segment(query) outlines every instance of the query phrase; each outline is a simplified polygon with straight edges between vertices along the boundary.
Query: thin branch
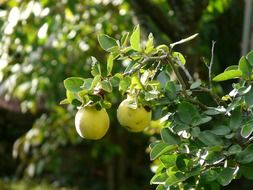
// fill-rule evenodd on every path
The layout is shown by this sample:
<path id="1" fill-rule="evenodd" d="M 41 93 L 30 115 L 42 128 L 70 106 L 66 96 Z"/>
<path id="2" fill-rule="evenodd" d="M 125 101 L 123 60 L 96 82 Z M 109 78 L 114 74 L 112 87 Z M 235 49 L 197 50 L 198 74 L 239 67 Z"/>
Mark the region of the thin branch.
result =
<path id="1" fill-rule="evenodd" d="M 160 68 L 161 64 L 161 60 L 160 59 L 155 69 L 154 73 L 155 73 L 151 79 L 152 80 L 153 80 L 156 74 Z"/>
<path id="2" fill-rule="evenodd" d="M 186 96 L 186 85 L 177 68 L 172 61 L 171 58 L 167 57 L 167 59 L 166 59 L 168 63 L 169 63 L 172 68 L 172 69 L 174 72 L 180 84 L 182 85 L 183 92 Z"/>
<path id="3" fill-rule="evenodd" d="M 209 93 L 210 95 L 216 103 L 218 106 L 221 101 L 220 97 L 211 91 L 210 89 L 202 87 L 199 87 L 201 91 Z"/>
<path id="4" fill-rule="evenodd" d="M 168 54 L 166 52 L 166 54 L 159 56 L 147 57 L 146 56 L 142 62 L 138 62 L 139 64 L 138 66 L 129 71 L 124 73 L 123 76 L 127 76 L 131 75 L 136 72 L 140 69 L 145 65 L 146 65 L 146 63 L 150 61 L 154 60 L 158 61 L 157 60 L 161 61 L 159 60 L 163 60 L 167 58 Z M 127 57 L 132 60 L 134 59 L 130 56 Z"/>
<path id="5" fill-rule="evenodd" d="M 211 55 L 211 59 L 210 63 L 208 67 L 209 73 L 209 88 L 212 89 L 212 75 L 211 77 L 212 73 L 213 62 L 214 56 L 214 47 L 216 42 L 214 41 L 212 41 L 212 46 Z"/>
<path id="6" fill-rule="evenodd" d="M 123 74 L 124 78 L 126 76 L 128 76 L 133 74 L 142 68 L 147 62 L 145 59 L 143 62 L 137 62 L 140 64 L 136 66 L 136 67 L 129 71 L 124 73 Z"/>
<path id="7" fill-rule="evenodd" d="M 203 109 L 206 110 L 208 109 L 208 107 L 199 101 L 194 99 L 187 95 L 185 98 L 190 102 L 197 105 Z"/>
<path id="8" fill-rule="evenodd" d="M 182 62 L 178 59 L 180 58 L 175 59 L 178 60 L 176 62 L 184 72 L 189 81 L 189 83 L 192 83 L 193 82 L 193 78 Z"/>
<path id="9" fill-rule="evenodd" d="M 181 39 L 180 41 L 170 44 L 170 47 L 172 51 L 173 47 L 177 46 L 176 45 L 185 43 L 192 40 L 198 36 L 198 33 L 195 34 L 190 36 L 184 39 Z"/>

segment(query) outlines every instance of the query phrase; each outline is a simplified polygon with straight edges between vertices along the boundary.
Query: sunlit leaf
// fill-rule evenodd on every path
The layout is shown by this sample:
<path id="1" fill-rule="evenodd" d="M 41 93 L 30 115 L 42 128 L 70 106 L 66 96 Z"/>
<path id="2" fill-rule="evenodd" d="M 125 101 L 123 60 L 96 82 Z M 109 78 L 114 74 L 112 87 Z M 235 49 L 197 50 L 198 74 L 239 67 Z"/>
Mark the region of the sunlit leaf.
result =
<path id="1" fill-rule="evenodd" d="M 132 48 L 133 49 L 137 51 L 141 51 L 140 36 L 140 28 L 138 24 L 134 29 L 133 32 L 130 37 L 130 44 Z"/>
<path id="2" fill-rule="evenodd" d="M 64 85 L 66 89 L 72 92 L 76 92 L 76 93 L 82 90 L 81 87 L 83 85 L 84 81 L 84 79 L 80 77 L 71 77 L 64 80 Z"/>
<path id="3" fill-rule="evenodd" d="M 239 70 L 227 70 L 229 71 L 225 71 L 222 73 L 213 78 L 213 81 L 223 81 L 231 79 L 235 79 L 240 77 L 242 76 L 242 72 Z"/>
<path id="4" fill-rule="evenodd" d="M 150 33 L 148 37 L 148 41 L 146 43 L 144 52 L 147 54 L 149 54 L 154 48 L 154 38 L 152 33 Z"/>

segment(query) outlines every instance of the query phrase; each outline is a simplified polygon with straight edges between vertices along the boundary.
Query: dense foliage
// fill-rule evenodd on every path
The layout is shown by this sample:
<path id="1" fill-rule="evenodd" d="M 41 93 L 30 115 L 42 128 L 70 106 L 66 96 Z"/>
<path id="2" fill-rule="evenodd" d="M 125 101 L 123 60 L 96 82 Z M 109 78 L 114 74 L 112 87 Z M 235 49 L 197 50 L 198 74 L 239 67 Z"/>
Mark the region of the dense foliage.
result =
<path id="1" fill-rule="evenodd" d="M 67 98 L 61 103 L 69 103 L 82 107 L 95 106 L 98 111 L 102 108 L 110 109 L 113 103 L 110 94 L 114 91 L 119 91 L 122 96 L 131 96 L 134 101 L 128 104 L 129 108 L 136 109 L 142 105 L 152 110 L 154 122 L 158 125 L 150 125 L 149 130 L 155 130 L 161 136 L 161 140 L 157 138 L 153 138 L 150 148 L 150 159 L 156 161 L 155 175 L 151 180 L 151 184 L 158 184 L 157 190 L 170 189 L 220 189 L 220 185 L 227 186 L 233 179 L 242 175 L 249 179 L 253 179 L 251 170 L 253 162 L 253 146 L 251 142 L 253 138 L 252 111 L 253 101 L 252 79 L 253 57 L 253 51 L 242 57 L 237 65 L 230 66 L 222 73 L 213 78 L 212 73 L 213 62 L 206 63 L 209 74 L 209 82 L 193 78 L 185 67 L 186 61 L 181 53 L 173 51 L 174 46 L 181 44 L 193 39 L 196 35 L 190 37 L 174 43 L 169 46 L 164 45 L 154 46 L 154 36 L 150 33 L 145 45 L 140 42 L 140 27 L 136 26 L 131 35 L 125 33 L 120 40 L 116 40 L 106 35 L 98 35 L 98 41 L 102 48 L 109 53 L 106 72 L 100 69 L 100 64 L 94 57 L 91 72 L 93 78 L 70 77 L 63 82 L 67 91 Z M 238 78 L 232 85 L 232 90 L 220 98 L 219 93 L 213 87 L 212 81 L 218 82 Z M 128 66 L 123 72 L 113 72 L 113 65 L 128 62 Z M 199 99 L 199 92 L 209 97 L 209 102 Z M 182 69 L 188 80 L 184 80 L 178 69 Z"/>

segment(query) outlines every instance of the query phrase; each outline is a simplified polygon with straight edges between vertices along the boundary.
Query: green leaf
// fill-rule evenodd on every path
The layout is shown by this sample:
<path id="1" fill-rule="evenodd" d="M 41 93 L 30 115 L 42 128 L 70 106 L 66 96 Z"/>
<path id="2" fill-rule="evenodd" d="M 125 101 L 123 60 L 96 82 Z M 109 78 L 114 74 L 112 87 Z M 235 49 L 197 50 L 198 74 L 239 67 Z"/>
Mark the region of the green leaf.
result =
<path id="1" fill-rule="evenodd" d="M 221 162 L 224 161 L 225 158 L 223 154 L 221 154 L 221 151 L 211 151 L 211 150 L 208 150 L 208 155 L 206 156 L 205 161 L 208 164 L 212 165 L 212 164 L 217 164 Z M 210 147 L 211 149 L 216 148 L 216 147 Z M 217 147 L 219 149 L 219 147 Z"/>
<path id="2" fill-rule="evenodd" d="M 110 53 L 107 59 L 107 76 L 111 75 L 112 70 L 114 61 L 114 57 L 112 53 Z"/>
<path id="3" fill-rule="evenodd" d="M 199 87 L 200 87 L 201 83 L 201 82 L 202 81 L 199 80 L 195 81 L 195 82 L 191 84 L 190 89 L 195 89 Z"/>
<path id="4" fill-rule="evenodd" d="M 247 106 L 252 107 L 253 105 L 253 89 L 251 85 L 251 88 L 249 92 L 244 95 L 245 101 L 247 105 Z"/>
<path id="5" fill-rule="evenodd" d="M 170 80 L 170 78 L 167 72 L 165 71 L 163 71 L 159 73 L 157 77 L 157 79 L 160 83 L 162 88 L 165 88 L 167 84 Z"/>
<path id="6" fill-rule="evenodd" d="M 83 85 L 81 87 L 82 89 L 89 90 L 91 89 L 91 86 L 94 79 L 92 78 L 88 78 L 84 79 Z"/>
<path id="7" fill-rule="evenodd" d="M 212 117 L 203 115 L 203 116 L 193 118 L 193 120 L 191 124 L 193 125 L 191 126 L 198 126 L 206 123 L 212 120 Z"/>
<path id="8" fill-rule="evenodd" d="M 236 131 L 241 125 L 242 121 L 242 116 L 241 109 L 242 108 L 238 107 L 232 112 L 231 118 L 229 124 L 229 126 L 232 131 Z"/>
<path id="9" fill-rule="evenodd" d="M 138 89 L 139 90 L 143 89 L 142 82 L 141 84 L 140 78 L 139 78 L 135 76 L 134 75 L 131 79 L 131 88 Z"/>
<path id="10" fill-rule="evenodd" d="M 243 78 L 248 79 L 249 79 L 252 73 L 252 67 L 248 62 L 247 60 L 243 55 L 239 61 L 239 68 L 242 73 Z"/>
<path id="11" fill-rule="evenodd" d="M 240 163 L 245 164 L 249 164 L 247 163 L 253 162 L 253 144 L 251 144 L 248 146 L 242 151 L 236 155 L 236 160 Z"/>
<path id="12" fill-rule="evenodd" d="M 70 103 L 73 105 L 77 107 L 77 106 L 81 106 L 82 104 L 83 103 L 76 99 L 72 99 L 74 100 Z"/>
<path id="13" fill-rule="evenodd" d="M 163 184 L 159 184 L 156 188 L 156 190 L 166 190 L 167 189 Z"/>
<path id="14" fill-rule="evenodd" d="M 168 176 L 167 176 L 166 172 L 162 173 L 159 173 L 153 176 L 150 182 L 152 184 L 164 184 L 164 183 L 166 180 Z"/>
<path id="15" fill-rule="evenodd" d="M 236 144 L 232 145 L 228 150 L 228 155 L 232 155 L 237 154 L 240 152 L 241 152 L 242 149 L 240 145 Z"/>
<path id="16" fill-rule="evenodd" d="M 112 86 L 113 87 L 118 87 L 120 82 L 120 78 L 116 76 L 114 76 L 109 79 Z"/>
<path id="17" fill-rule="evenodd" d="M 242 76 L 242 72 L 239 70 L 228 70 L 230 71 L 225 71 L 222 73 L 213 78 L 213 81 L 218 81 L 216 82 L 220 81 L 224 81 L 226 80 L 238 78 Z"/>
<path id="18" fill-rule="evenodd" d="M 204 171 L 201 176 L 201 179 L 203 179 L 203 181 L 207 182 L 211 182 L 217 179 L 218 175 L 219 175 L 215 170 L 211 169 Z"/>
<path id="19" fill-rule="evenodd" d="M 66 89 L 72 92 L 78 93 L 78 92 L 82 90 L 81 87 L 83 85 L 84 81 L 84 79 L 80 77 L 71 77 L 64 80 L 64 85 Z"/>
<path id="20" fill-rule="evenodd" d="M 92 89 L 101 81 L 101 77 L 102 76 L 99 75 L 95 76 L 91 84 L 90 88 Z"/>
<path id="21" fill-rule="evenodd" d="M 249 52 L 246 56 L 246 58 L 250 65 L 253 67 L 253 51 Z"/>
<path id="22" fill-rule="evenodd" d="M 227 167 L 229 168 L 223 168 L 221 172 L 220 171 L 218 178 L 217 176 L 217 181 L 223 186 L 225 186 L 229 184 L 235 176 L 236 175 L 235 171 L 236 173 L 236 168 L 231 168 Z"/>
<path id="23" fill-rule="evenodd" d="M 112 92 L 112 86 L 110 82 L 106 80 L 103 80 L 101 83 L 101 88 L 105 91 L 109 93 Z"/>
<path id="24" fill-rule="evenodd" d="M 75 98 L 75 94 L 72 92 L 68 90 L 66 90 L 66 96 L 69 103 L 73 103 L 72 102 Z"/>
<path id="25" fill-rule="evenodd" d="M 201 131 L 198 137 L 200 141 L 209 146 L 214 146 L 223 145 L 223 142 L 221 138 L 214 134 L 209 131 L 203 131 L 202 133 Z"/>
<path id="26" fill-rule="evenodd" d="M 98 102 L 103 98 L 99 95 L 92 94 L 92 96 L 90 93 L 89 98 L 89 99 L 93 101 L 94 103 Z M 100 106 L 99 111 L 101 108 L 101 106 L 99 105 Z"/>
<path id="27" fill-rule="evenodd" d="M 101 106 L 106 109 L 110 109 L 112 105 L 111 102 L 107 101 L 108 100 L 104 100 L 102 101 L 101 102 Z"/>
<path id="28" fill-rule="evenodd" d="M 152 33 L 150 33 L 148 37 L 148 41 L 146 42 L 145 49 L 144 53 L 147 54 L 149 54 L 151 51 L 152 53 L 152 51 L 154 48 L 154 38 Z"/>
<path id="29" fill-rule="evenodd" d="M 162 142 L 155 144 L 153 148 L 151 149 L 150 154 L 150 159 L 153 160 L 154 160 L 163 154 L 167 152 L 169 152 L 175 149 L 176 149 L 177 146 L 173 145 L 169 145 Z"/>
<path id="30" fill-rule="evenodd" d="M 253 180 L 253 171 L 252 173 L 253 169 L 253 162 L 248 164 L 242 165 L 241 164 L 240 169 L 244 177 L 250 180 Z"/>
<path id="31" fill-rule="evenodd" d="M 241 126 L 242 122 L 242 117 L 241 108 L 239 107 L 237 107 L 232 113 L 231 117 L 229 118 L 231 118 L 229 124 L 229 128 L 234 131 L 235 131 Z"/>
<path id="32" fill-rule="evenodd" d="M 90 90 L 84 89 L 80 91 L 76 94 L 80 97 L 81 98 L 82 98 L 89 93 Z"/>
<path id="33" fill-rule="evenodd" d="M 252 134 L 253 130 L 253 122 L 248 122 L 250 123 L 246 123 L 243 127 L 242 125 L 241 134 L 241 136 L 245 138 L 247 138 Z"/>
<path id="34" fill-rule="evenodd" d="M 221 136 L 229 134 L 231 131 L 229 127 L 224 125 L 217 125 L 219 126 L 215 126 L 212 130 L 209 131 L 216 135 L 220 135 Z"/>
<path id="35" fill-rule="evenodd" d="M 175 154 L 171 154 L 169 155 L 163 155 L 159 158 L 162 163 L 164 166 L 164 167 L 168 168 L 172 167 L 176 165 L 177 155 Z"/>
<path id="36" fill-rule="evenodd" d="M 96 75 L 101 75 L 101 70 L 100 65 L 96 58 L 94 57 L 90 57 L 92 58 L 92 62 L 91 73 L 93 77 L 98 76 Z"/>
<path id="37" fill-rule="evenodd" d="M 119 91 L 125 92 L 131 84 L 131 78 L 130 77 L 126 77 L 122 79 L 121 78 L 119 85 Z"/>
<path id="38" fill-rule="evenodd" d="M 193 129 L 192 127 L 191 135 L 194 137 L 198 137 L 200 133 L 201 132 L 199 127 L 194 127 Z"/>
<path id="39" fill-rule="evenodd" d="M 238 65 L 230 65 L 232 66 L 228 66 L 225 70 L 225 71 L 234 70 L 238 70 L 239 66 L 238 68 Z"/>
<path id="40" fill-rule="evenodd" d="M 160 50 L 161 51 L 162 50 L 164 52 L 169 52 L 170 50 L 170 49 L 167 45 L 163 44 L 159 45 L 156 47 L 156 50 Z"/>
<path id="41" fill-rule="evenodd" d="M 125 32 L 121 38 L 121 44 L 122 46 L 126 46 L 127 45 L 127 41 L 129 37 L 129 32 Z"/>
<path id="42" fill-rule="evenodd" d="M 179 61 L 184 65 L 185 65 L 186 61 L 183 55 L 179 52 L 173 52 L 172 55 L 175 59 Z"/>
<path id="43" fill-rule="evenodd" d="M 179 136 L 178 136 L 174 134 L 167 128 L 162 128 L 161 131 L 161 137 L 163 141 L 164 142 L 170 145 L 176 145 L 180 144 L 181 141 Z"/>
<path id="44" fill-rule="evenodd" d="M 110 53 L 110 49 L 116 46 L 117 46 L 117 44 L 116 40 L 109 36 L 104 34 L 100 34 L 99 36 L 98 34 L 98 41 L 100 45 L 102 48 L 103 49 L 106 51 L 109 51 Z"/>
<path id="45" fill-rule="evenodd" d="M 130 42 L 131 48 L 137 51 L 141 51 L 140 40 L 140 28 L 138 24 L 134 29 L 132 35 L 130 37 Z"/>
<path id="46" fill-rule="evenodd" d="M 63 100 L 61 100 L 59 104 L 61 105 L 68 104 L 70 103 L 67 98 Z"/>
<path id="47" fill-rule="evenodd" d="M 168 82 L 167 83 L 165 88 L 166 90 L 166 96 L 171 100 L 175 100 L 177 96 L 177 91 L 175 83 L 171 81 L 170 81 Z"/>
<path id="48" fill-rule="evenodd" d="M 188 125 L 183 123 L 179 123 L 173 126 L 173 130 L 176 134 L 177 133 L 184 130 L 187 130 L 191 127 Z"/>
<path id="49" fill-rule="evenodd" d="M 193 118 L 199 117 L 199 113 L 196 107 L 191 104 L 187 102 L 183 102 L 179 105 L 178 110 L 178 115 L 181 121 L 187 124 L 191 124 L 191 123 L 193 120 Z"/>
<path id="50" fill-rule="evenodd" d="M 218 115 L 219 114 L 227 112 L 226 111 L 225 107 L 224 110 L 220 110 L 217 108 L 209 107 L 205 112 L 204 110 L 204 114 L 208 115 L 212 115 L 210 116 L 214 115 Z"/>
<path id="51" fill-rule="evenodd" d="M 175 172 L 177 173 L 173 172 L 175 173 L 170 173 L 168 176 L 168 177 L 166 181 L 166 185 L 169 186 L 169 187 L 174 185 L 187 179 L 183 173 L 184 172 Z"/>
<path id="52" fill-rule="evenodd" d="M 178 156 L 176 160 L 176 165 L 179 170 L 185 172 L 189 169 L 187 169 L 186 159 L 185 155 L 182 154 Z"/>

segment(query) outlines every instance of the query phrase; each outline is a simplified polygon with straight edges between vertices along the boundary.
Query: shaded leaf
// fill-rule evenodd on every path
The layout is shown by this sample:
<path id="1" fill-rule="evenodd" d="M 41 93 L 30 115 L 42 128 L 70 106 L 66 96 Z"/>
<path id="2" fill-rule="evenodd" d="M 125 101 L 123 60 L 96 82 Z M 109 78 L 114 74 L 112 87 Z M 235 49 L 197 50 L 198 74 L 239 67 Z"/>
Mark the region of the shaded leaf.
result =
<path id="1" fill-rule="evenodd" d="M 164 142 L 170 145 L 176 145 L 180 144 L 181 141 L 179 136 L 178 136 L 174 134 L 167 128 L 162 128 L 161 132 L 161 136 L 163 141 Z"/>
<path id="2" fill-rule="evenodd" d="M 200 141 L 209 146 L 212 146 L 223 145 L 223 142 L 221 138 L 209 131 L 204 131 L 200 133 L 198 137 Z"/>
<path id="3" fill-rule="evenodd" d="M 249 164 L 247 163 L 253 162 L 253 144 L 251 144 L 248 146 L 242 151 L 236 155 L 236 160 L 240 163 L 245 164 Z"/>
<path id="4" fill-rule="evenodd" d="M 245 138 L 247 138 L 252 134 L 253 130 L 253 122 L 248 122 L 250 123 L 246 123 L 243 127 L 242 125 L 241 134 L 241 136 Z"/>
<path id="5" fill-rule="evenodd" d="M 157 79 L 160 83 L 162 88 L 165 88 L 167 84 L 170 80 L 170 78 L 166 71 L 163 71 L 159 73 L 157 77 Z"/>
<path id="6" fill-rule="evenodd" d="M 195 81 L 195 82 L 191 84 L 190 89 L 195 89 L 199 87 L 200 87 L 201 83 L 201 82 L 202 81 L 199 80 Z"/>
<path id="7" fill-rule="evenodd" d="M 232 145 L 228 150 L 228 155 L 231 155 L 240 153 L 242 149 L 240 145 L 236 144 L 234 145 Z"/>
<path id="8" fill-rule="evenodd" d="M 195 118 L 199 117 L 199 113 L 196 107 L 191 104 L 187 102 L 183 102 L 179 105 L 178 110 L 178 115 L 181 121 L 187 124 L 192 124 L 190 123 L 194 120 L 192 119 Z"/>
<path id="9" fill-rule="evenodd" d="M 252 173 L 253 169 L 253 161 L 252 163 L 246 164 L 240 166 L 240 169 L 244 177 L 250 180 L 253 180 L 253 171 Z"/>
<path id="10" fill-rule="evenodd" d="M 230 129 L 228 126 L 222 125 L 217 125 L 219 126 L 215 126 L 212 130 L 209 131 L 216 135 L 221 135 L 221 136 L 229 134 L 231 130 Z"/>
<path id="11" fill-rule="evenodd" d="M 169 145 L 162 142 L 155 144 L 153 148 L 151 150 L 150 155 L 150 159 L 153 160 L 157 158 L 161 155 L 167 152 L 169 152 L 175 149 L 178 146 L 173 145 Z"/>
<path id="12" fill-rule="evenodd" d="M 235 131 L 241 126 L 242 118 L 241 108 L 239 107 L 237 107 L 232 113 L 231 118 L 229 124 L 230 129 L 234 131 Z"/>
<path id="13" fill-rule="evenodd" d="M 217 181 L 223 186 L 225 186 L 229 184 L 235 176 L 235 172 L 236 170 L 235 168 L 231 168 L 227 167 L 229 168 L 223 168 L 221 172 L 220 171 L 218 178 L 217 176 Z"/>

